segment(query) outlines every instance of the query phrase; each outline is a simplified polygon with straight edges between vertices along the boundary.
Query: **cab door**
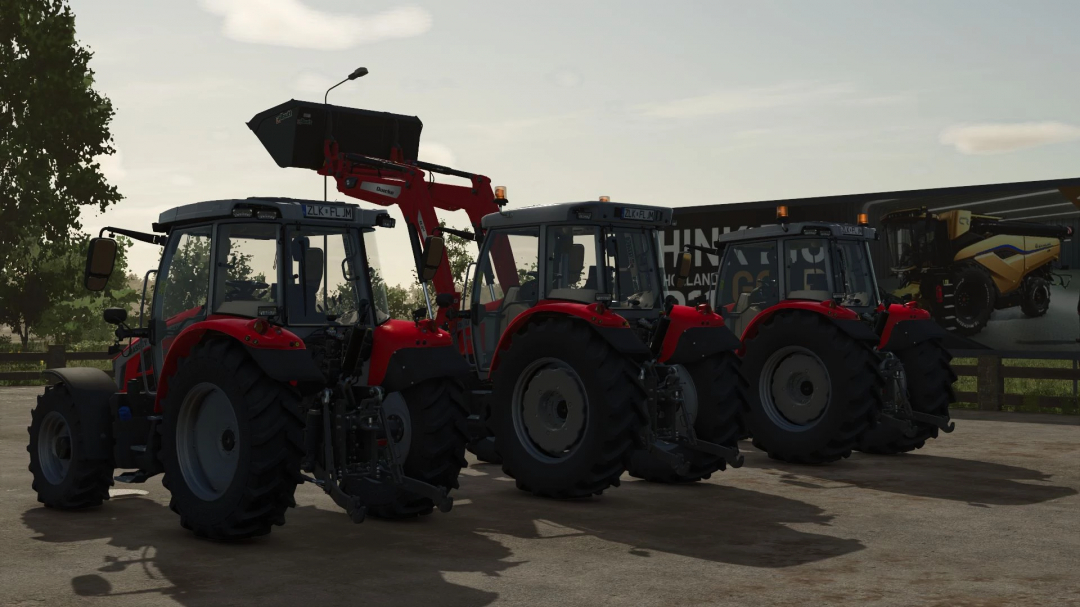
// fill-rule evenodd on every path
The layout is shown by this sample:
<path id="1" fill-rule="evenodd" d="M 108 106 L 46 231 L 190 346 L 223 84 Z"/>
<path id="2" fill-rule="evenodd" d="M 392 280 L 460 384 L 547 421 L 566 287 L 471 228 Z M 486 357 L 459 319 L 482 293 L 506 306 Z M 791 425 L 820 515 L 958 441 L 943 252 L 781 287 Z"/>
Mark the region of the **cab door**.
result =
<path id="1" fill-rule="evenodd" d="M 537 303 L 539 295 L 539 227 L 527 227 L 488 232 L 478 261 L 471 296 L 471 335 L 476 366 L 481 375 L 487 373 L 501 336 L 513 319 Z"/>

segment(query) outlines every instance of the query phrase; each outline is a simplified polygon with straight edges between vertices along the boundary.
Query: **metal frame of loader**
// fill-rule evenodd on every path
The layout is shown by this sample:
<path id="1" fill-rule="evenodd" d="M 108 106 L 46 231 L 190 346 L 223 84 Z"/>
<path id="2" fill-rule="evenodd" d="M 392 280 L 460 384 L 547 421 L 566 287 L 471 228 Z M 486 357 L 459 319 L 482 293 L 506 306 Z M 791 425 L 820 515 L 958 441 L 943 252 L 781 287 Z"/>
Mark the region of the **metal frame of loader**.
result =
<path id="1" fill-rule="evenodd" d="M 711 301 L 739 331 L 744 370 L 753 380 L 747 421 L 754 444 L 775 459 L 801 463 L 823 463 L 847 457 L 853 449 L 877 453 L 896 453 L 921 448 L 926 440 L 953 429 L 948 413 L 955 376 L 949 367 L 950 356 L 940 341 L 948 334 L 913 302 L 902 304 L 881 302 L 867 242 L 877 238 L 877 232 L 863 223 L 852 225 L 818 222 L 788 222 L 786 206 L 778 208 L 778 224 L 723 234 L 716 242 L 716 248 L 704 250 L 720 257 L 720 268 Z M 726 292 L 738 270 L 752 278 L 752 289 L 736 296 Z M 761 265 L 745 270 L 755 255 Z"/>
<path id="2" fill-rule="evenodd" d="M 736 467 L 743 463 L 735 442 L 742 431 L 725 432 L 725 445 L 714 444 L 696 436 L 694 424 L 680 420 L 685 380 L 675 365 L 689 365 L 731 352 L 731 363 L 714 371 L 732 384 L 716 395 L 738 410 L 743 399 L 734 350 L 739 344 L 718 315 L 706 306 L 695 308 L 675 305 L 672 299 L 652 319 L 640 318 L 634 326 L 601 301 L 539 301 L 518 316 L 499 340 L 499 353 L 509 350 L 526 328 L 551 319 L 568 321 L 559 327 L 582 329 L 632 363 L 626 380 L 640 392 L 633 407 L 611 423 L 631 429 L 612 439 L 603 463 L 591 467 L 602 470 L 552 480 L 549 473 L 529 474 L 519 468 L 513 469 L 502 453 L 504 469 L 517 478 L 519 488 L 544 496 L 572 497 L 596 494 L 617 483 L 622 470 L 636 457 L 644 462 L 635 468 L 639 476 L 659 481 L 698 480 L 729 463 Z M 372 155 L 342 150 L 346 136 L 335 130 L 322 143 L 323 161 L 317 172 L 334 179 L 340 193 L 382 206 L 399 205 L 408 226 L 415 257 L 420 260 L 425 253 L 422 241 L 439 230 L 481 243 L 483 255 L 491 254 L 493 274 L 516 286 L 518 273 L 512 251 L 504 238 L 491 238 L 492 221 L 525 211 L 502 212 L 506 194 L 496 196 L 487 177 L 407 158 L 405 150 L 418 148 L 415 141 L 398 142 L 397 138 L 417 119 L 381 113 L 395 124 L 383 128 L 396 137 Z M 493 415 L 498 418 L 499 381 L 494 367 L 484 370 L 472 354 L 467 324 L 472 322 L 474 310 L 461 311 L 461 293 L 456 291 L 445 254 L 432 279 L 437 292 L 437 310 L 427 309 L 437 323 L 459 337 L 459 350 L 475 370 L 472 394 L 472 439 L 481 439 L 489 433 Z M 291 123 L 299 116 L 315 127 L 332 121 L 319 113 L 368 115 L 368 111 L 291 101 L 256 115 L 249 124 L 279 165 L 313 169 L 311 162 L 297 162 L 295 158 L 311 156 L 313 134 L 301 135 L 303 125 Z M 599 224 L 612 221 L 613 204 L 596 202 L 567 205 L 560 218 L 532 219 L 535 228 L 555 223 Z M 440 228 L 436 209 L 467 212 L 474 229 L 472 233 Z M 637 207 L 655 215 L 653 220 L 636 225 L 650 230 L 655 240 L 657 227 L 671 223 L 671 209 Z M 434 173 L 469 179 L 470 186 L 434 182 Z M 700 391 L 711 397 L 719 390 L 703 385 Z M 634 444 L 650 455 L 630 455 Z M 741 423 L 735 418 L 722 421 L 729 426 Z M 484 270 L 477 266 L 473 285 Z M 294 138 L 281 135 L 295 129 Z M 286 117 L 271 124 L 269 117 Z M 585 207 L 597 212 L 593 220 Z M 597 208 L 606 205 L 606 216 Z M 342 122 L 334 117 L 335 128 Z"/>
<path id="3" fill-rule="evenodd" d="M 101 370 L 86 368 L 51 369 L 45 372 L 57 380 L 39 399 L 30 429 L 31 469 L 39 499 L 48 506 L 70 509 L 96 505 L 108 499 L 114 468 L 133 470 L 114 477 L 119 482 L 140 483 L 161 472 L 183 525 L 202 537 L 235 539 L 264 534 L 283 522 L 297 482 L 315 482 L 358 523 L 368 514 L 397 519 L 450 508 L 464 454 L 466 413 L 459 382 L 466 369 L 448 334 L 429 320 L 414 322 L 388 320 L 379 312 L 363 235 L 395 223 L 385 211 L 360 210 L 356 205 L 275 198 L 199 202 L 164 212 L 151 234 L 110 227 L 102 230 L 165 247 L 156 277 L 153 303 L 146 326 L 128 327 L 125 309 L 106 310 L 105 321 L 117 325 L 113 381 Z M 201 304 L 177 313 L 165 311 L 166 299 L 200 283 L 164 283 L 192 251 L 205 271 L 206 292 Z M 344 303 L 352 323 L 327 309 L 328 248 L 335 237 L 344 252 L 340 272 L 354 301 Z M 85 276 L 87 289 L 102 290 L 112 271 L 117 242 L 100 236 L 91 241 Z M 250 264 L 234 237 L 271 242 L 275 275 L 237 277 L 238 267 Z M 429 273 L 439 261 L 440 238 L 429 239 Z M 417 409 L 442 422 L 421 427 L 415 419 Z M 323 281 L 323 309 L 319 311 L 319 281 Z M 190 249 L 193 234 L 206 237 Z M 322 233 L 323 249 L 310 245 Z"/>

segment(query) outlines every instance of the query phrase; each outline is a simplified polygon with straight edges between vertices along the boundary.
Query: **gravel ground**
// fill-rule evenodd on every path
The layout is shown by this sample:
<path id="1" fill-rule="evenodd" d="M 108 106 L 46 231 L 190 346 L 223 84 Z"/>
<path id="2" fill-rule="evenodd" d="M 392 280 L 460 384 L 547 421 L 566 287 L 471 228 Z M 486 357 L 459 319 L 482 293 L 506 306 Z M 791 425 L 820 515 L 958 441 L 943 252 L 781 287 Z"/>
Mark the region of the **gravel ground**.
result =
<path id="1" fill-rule="evenodd" d="M 598 499 L 564 502 L 545 501 L 518 492 L 497 466 L 473 463 L 464 473 L 453 512 L 405 522 L 370 521 L 354 526 L 317 487 L 301 486 L 287 524 L 267 537 L 236 544 L 202 542 L 181 528 L 158 478 L 123 489 L 100 509 L 70 513 L 41 508 L 31 491 L 25 430 L 38 388 L 2 388 L 0 400 L 0 605 L 218 606 L 373 605 L 477 606 L 488 605 L 939 605 L 943 606 L 1080 605 L 1080 425 L 1049 417 L 963 413 L 955 431 L 912 455 L 893 457 L 855 456 L 822 468 L 780 465 L 745 444 L 747 465 L 691 486 L 660 486 L 628 479 Z"/>

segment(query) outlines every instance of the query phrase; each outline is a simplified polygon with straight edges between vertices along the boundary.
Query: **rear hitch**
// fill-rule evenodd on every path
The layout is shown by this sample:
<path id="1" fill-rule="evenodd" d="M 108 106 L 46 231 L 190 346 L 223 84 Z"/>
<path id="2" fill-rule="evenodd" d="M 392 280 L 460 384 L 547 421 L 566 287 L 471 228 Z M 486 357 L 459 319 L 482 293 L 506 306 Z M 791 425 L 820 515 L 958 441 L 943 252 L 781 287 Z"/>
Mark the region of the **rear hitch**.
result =
<path id="1" fill-rule="evenodd" d="M 911 417 L 913 421 L 924 423 L 935 426 L 946 433 L 951 433 L 955 428 L 955 423 L 950 421 L 948 417 L 942 416 L 938 416 L 921 412 L 913 411 Z"/>
<path id="2" fill-rule="evenodd" d="M 740 452 L 738 448 L 732 448 L 726 447 L 713 443 L 696 439 L 696 437 L 680 437 L 680 441 L 692 449 L 721 457 L 727 464 L 733 468 L 740 468 L 744 463 L 744 457 Z"/>

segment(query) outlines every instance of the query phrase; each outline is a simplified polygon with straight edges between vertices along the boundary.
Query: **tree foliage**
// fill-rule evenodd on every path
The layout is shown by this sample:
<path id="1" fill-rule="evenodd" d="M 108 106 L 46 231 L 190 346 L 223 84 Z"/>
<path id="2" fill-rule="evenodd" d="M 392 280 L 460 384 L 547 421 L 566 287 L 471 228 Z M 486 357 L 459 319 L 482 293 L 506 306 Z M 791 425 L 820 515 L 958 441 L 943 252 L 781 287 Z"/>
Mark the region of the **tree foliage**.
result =
<path id="1" fill-rule="evenodd" d="M 108 125 L 114 113 L 110 100 L 93 89 L 93 73 L 88 64 L 93 54 L 75 39 L 75 17 L 65 0 L 5 0 L 0 16 L 0 244 L 0 273 L 11 261 L 42 253 L 32 250 L 34 243 L 65 243 L 81 227 L 78 219 L 80 206 L 103 210 L 122 198 L 115 187 L 107 183 L 94 157 L 114 153 Z M 60 249 L 55 257 L 64 256 Z"/>

